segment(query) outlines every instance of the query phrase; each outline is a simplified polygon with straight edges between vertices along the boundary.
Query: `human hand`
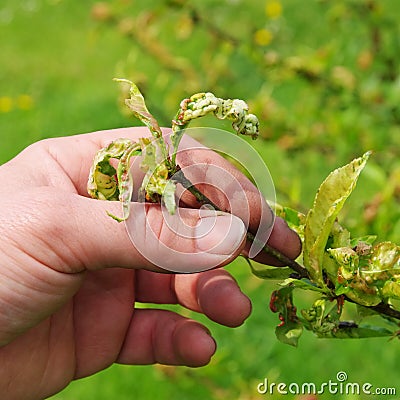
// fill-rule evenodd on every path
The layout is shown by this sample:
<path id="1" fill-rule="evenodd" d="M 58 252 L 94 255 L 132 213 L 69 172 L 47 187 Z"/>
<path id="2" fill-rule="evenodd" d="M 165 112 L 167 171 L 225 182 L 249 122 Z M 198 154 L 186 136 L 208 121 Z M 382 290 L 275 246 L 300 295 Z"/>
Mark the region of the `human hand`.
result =
<path id="1" fill-rule="evenodd" d="M 230 275 L 222 269 L 190 274 L 161 274 L 162 266 L 149 262 L 132 244 L 123 224 L 118 224 L 106 215 L 106 210 L 118 215 L 121 206 L 116 202 L 105 202 L 89 199 L 86 194 L 87 175 L 94 153 L 109 142 L 119 137 L 137 138 L 146 135 L 144 128 L 132 128 L 47 140 L 32 145 L 11 161 L 0 167 L 0 177 L 2 181 L 0 207 L 0 353 L 0 395 L 9 399 L 34 399 L 47 397 L 63 388 L 73 379 L 93 374 L 114 363 L 139 364 L 157 363 L 194 366 L 206 365 L 215 350 L 215 344 L 207 329 L 198 323 L 166 310 L 148 309 L 134 309 L 134 302 L 178 303 L 187 308 L 203 313 L 216 322 L 232 327 L 240 325 L 250 313 L 251 304 Z M 187 249 L 194 253 L 200 253 L 204 265 L 223 266 L 248 248 L 245 239 L 246 230 L 240 218 L 229 215 L 215 217 L 211 231 L 200 238 L 180 240 L 164 226 L 159 205 L 147 204 L 138 208 L 133 204 L 134 221 L 147 221 L 167 247 L 184 254 L 176 259 L 177 266 L 188 272 L 194 272 Z M 252 203 L 248 224 L 251 231 L 260 225 L 271 227 L 271 213 L 260 213 L 266 206 L 248 180 L 219 156 L 211 152 L 205 163 L 228 169 L 242 182 L 245 194 Z M 276 219 L 269 243 L 290 257 L 295 258 L 300 250 L 299 238 L 280 220 Z M 198 209 L 184 208 L 181 214 L 186 227 L 196 228 L 202 220 Z M 226 198 L 204 185 L 203 189 L 221 208 L 229 209 Z M 200 153 L 190 150 L 178 161 L 182 164 L 196 162 Z M 191 198 L 183 195 L 181 206 L 196 206 Z M 241 209 L 231 211 L 241 217 Z"/>

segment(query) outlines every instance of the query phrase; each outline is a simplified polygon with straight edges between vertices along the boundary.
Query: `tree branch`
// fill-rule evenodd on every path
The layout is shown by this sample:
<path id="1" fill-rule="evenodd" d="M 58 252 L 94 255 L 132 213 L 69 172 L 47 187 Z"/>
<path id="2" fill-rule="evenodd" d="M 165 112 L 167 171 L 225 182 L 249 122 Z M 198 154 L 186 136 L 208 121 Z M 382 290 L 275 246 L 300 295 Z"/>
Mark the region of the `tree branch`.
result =
<path id="1" fill-rule="evenodd" d="M 266 254 L 270 255 L 295 271 L 298 275 L 298 279 L 306 278 L 310 278 L 308 271 L 301 265 L 294 260 L 289 258 L 278 250 L 267 244 L 263 244 L 263 250 Z M 203 205 L 208 204 L 218 211 L 227 211 L 221 209 L 205 195 L 195 187 L 190 180 L 186 178 L 184 174 L 179 167 L 173 177 L 174 181 L 181 184 L 186 189 L 193 194 L 198 202 Z M 393 308 L 388 303 L 379 303 L 378 305 L 366 307 L 370 309 L 395 319 L 400 320 L 400 312 Z M 250 242 L 258 241 L 252 233 L 247 232 L 247 238 Z M 354 301 L 345 296 L 346 300 L 350 302 L 355 303 Z"/>

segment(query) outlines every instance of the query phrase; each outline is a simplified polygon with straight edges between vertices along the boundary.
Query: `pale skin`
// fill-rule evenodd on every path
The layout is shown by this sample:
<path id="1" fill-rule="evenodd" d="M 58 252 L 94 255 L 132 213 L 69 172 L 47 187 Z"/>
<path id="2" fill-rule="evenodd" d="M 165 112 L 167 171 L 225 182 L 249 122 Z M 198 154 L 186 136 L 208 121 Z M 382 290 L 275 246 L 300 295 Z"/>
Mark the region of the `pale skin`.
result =
<path id="1" fill-rule="evenodd" d="M 240 326 L 251 313 L 251 303 L 228 272 L 221 268 L 190 274 L 159 273 L 161 267 L 150 264 L 133 246 L 124 227 L 106 215 L 106 210 L 118 214 L 122 210 L 119 203 L 89 199 L 86 190 L 87 175 L 95 152 L 116 138 L 125 137 L 135 139 L 146 135 L 146 129 L 128 128 L 42 141 L 32 145 L 12 160 L 0 167 L 0 178 L 3 183 L 0 190 L 0 397 L 10 399 L 40 399 L 58 392 L 74 379 L 94 374 L 114 363 L 185 365 L 194 367 L 206 365 L 216 350 L 216 344 L 206 327 L 195 321 L 169 311 L 153 309 L 134 309 L 135 301 L 165 304 L 177 304 L 205 315 L 215 322 L 231 327 Z M 261 201 L 254 201 L 254 188 L 247 179 L 216 154 L 210 151 L 205 162 L 218 165 L 231 171 L 242 182 L 252 204 L 249 228 L 254 230 L 260 224 L 271 224 L 270 220 L 260 221 Z M 278 218 L 268 242 L 290 258 L 295 258 L 300 252 L 299 238 Z M 220 267 L 246 250 L 245 231 L 223 232 L 225 223 L 214 234 L 224 234 L 231 242 L 231 254 L 221 256 Z M 163 235 L 160 205 L 149 205 L 146 210 L 149 223 Z M 195 226 L 199 218 L 193 199 L 187 197 L 183 216 L 189 226 Z M 207 195 L 224 210 L 224 198 L 210 190 Z M 166 234 L 163 241 L 179 251 L 179 240 Z M 189 151 L 180 161 L 189 164 L 198 154 Z M 267 257 L 261 256 L 258 261 L 271 262 Z M 197 243 L 191 243 L 191 247 L 196 253 Z M 185 263 L 186 258 L 182 257 L 176 263 Z M 235 216 L 236 226 L 242 224 Z M 186 271 L 191 272 L 189 262 Z"/>

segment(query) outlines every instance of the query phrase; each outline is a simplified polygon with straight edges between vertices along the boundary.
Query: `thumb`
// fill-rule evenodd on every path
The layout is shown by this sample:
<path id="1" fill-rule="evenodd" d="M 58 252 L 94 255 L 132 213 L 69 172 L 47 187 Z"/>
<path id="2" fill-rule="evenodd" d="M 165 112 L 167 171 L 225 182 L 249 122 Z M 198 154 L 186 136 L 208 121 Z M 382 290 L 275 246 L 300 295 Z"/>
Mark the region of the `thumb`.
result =
<path id="1" fill-rule="evenodd" d="M 196 209 L 178 208 L 175 214 L 171 215 L 163 208 L 158 205 L 142 203 L 131 203 L 131 216 L 125 223 L 130 238 L 135 248 L 152 264 L 168 271 L 181 273 L 188 272 L 199 272 L 221 266 L 226 264 L 239 255 L 245 244 L 246 232 L 245 226 L 241 219 L 228 213 L 207 209 Z"/>
<path id="2" fill-rule="evenodd" d="M 123 211 L 120 202 L 107 202 L 70 194 L 61 194 L 45 190 L 30 197 L 30 213 L 35 215 L 31 229 L 39 240 L 28 249 L 33 257 L 40 257 L 43 263 L 59 271 L 71 273 L 108 267 L 143 268 L 155 271 L 180 272 L 198 272 L 224 265 L 239 255 L 245 244 L 246 230 L 244 223 L 237 217 L 229 214 L 206 209 L 192 209 L 178 208 L 175 215 L 169 215 L 167 211 L 158 204 L 140 203 L 131 203 L 130 218 L 123 223 L 119 223 L 108 216 L 107 211 L 118 216 Z"/>

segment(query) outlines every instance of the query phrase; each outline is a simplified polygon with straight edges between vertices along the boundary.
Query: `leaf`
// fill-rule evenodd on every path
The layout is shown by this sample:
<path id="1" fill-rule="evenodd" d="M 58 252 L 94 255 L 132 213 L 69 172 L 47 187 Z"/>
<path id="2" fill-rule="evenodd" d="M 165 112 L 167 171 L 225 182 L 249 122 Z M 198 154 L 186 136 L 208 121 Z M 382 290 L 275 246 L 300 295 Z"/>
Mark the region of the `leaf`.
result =
<path id="1" fill-rule="evenodd" d="M 254 139 L 258 138 L 259 128 L 259 122 L 256 116 L 252 114 L 248 114 L 249 107 L 243 100 L 237 99 L 225 99 L 217 98 L 214 94 L 209 92 L 205 93 L 201 92 L 193 95 L 189 98 L 182 100 L 178 111 L 175 118 L 172 122 L 172 133 L 170 137 L 173 146 L 172 163 L 175 164 L 176 155 L 180 141 L 185 130 L 191 121 L 209 114 L 214 114 L 215 117 L 222 120 L 227 119 L 232 121 L 232 127 L 238 134 L 249 135 Z"/>
<path id="2" fill-rule="evenodd" d="M 304 214 L 291 208 L 282 206 L 278 204 L 275 204 L 275 212 L 277 216 L 282 218 L 286 221 L 290 228 L 298 234 L 302 241 L 304 240 L 305 216 Z"/>
<path id="3" fill-rule="evenodd" d="M 156 145 L 159 140 L 140 139 L 143 149 L 143 159 L 141 163 L 141 167 L 146 173 L 140 189 L 141 196 L 145 195 L 147 200 L 157 202 L 162 199 L 169 213 L 174 214 L 176 207 L 175 197 L 176 185 L 169 178 L 169 170 L 165 160 L 157 152 L 158 147 Z"/>
<path id="4" fill-rule="evenodd" d="M 400 246 L 390 242 L 383 242 L 374 246 L 370 255 L 370 263 L 369 261 L 368 271 L 373 272 L 378 272 L 383 271 L 388 272 L 392 276 L 396 274 L 400 274 Z"/>
<path id="5" fill-rule="evenodd" d="M 261 279 L 272 280 L 280 280 L 288 278 L 292 273 L 293 275 L 293 271 L 291 268 L 285 267 L 269 267 L 262 265 L 262 268 L 260 269 L 255 268 L 252 263 L 249 262 L 250 267 L 253 274 L 257 277 Z"/>
<path id="6" fill-rule="evenodd" d="M 285 221 L 291 225 L 296 226 L 300 226 L 305 224 L 305 215 L 301 213 L 300 212 L 288 207 L 283 207 L 281 212 L 279 216 L 285 219 Z"/>
<path id="7" fill-rule="evenodd" d="M 133 190 L 133 179 L 130 172 L 130 160 L 132 156 L 136 156 L 142 153 L 142 151 L 140 143 L 134 143 L 129 147 L 127 148 L 121 157 L 119 162 L 117 171 L 119 194 L 119 199 L 122 203 L 123 207 L 123 215 L 122 219 L 115 217 L 114 218 L 120 222 L 127 219 L 129 216 L 130 208 L 130 204 L 132 196 Z"/>
<path id="8" fill-rule="evenodd" d="M 175 196 L 176 186 L 174 182 L 170 180 L 169 179 L 165 185 L 162 195 L 162 199 L 166 208 L 167 208 L 168 212 L 172 215 L 175 213 L 176 209 L 176 205 Z"/>
<path id="9" fill-rule="evenodd" d="M 136 143 L 129 139 L 120 138 L 112 142 L 107 146 L 96 153 L 89 175 L 87 187 L 88 192 L 93 198 L 97 198 L 103 200 L 119 200 L 120 192 L 117 180 L 115 176 L 117 173 L 116 169 L 110 164 L 110 159 L 121 159 L 126 152 L 137 145 Z"/>
<path id="10" fill-rule="evenodd" d="M 328 254 L 339 264 L 341 270 L 341 274 L 344 278 L 349 279 L 353 278 L 353 274 L 357 269 L 359 265 L 359 257 L 357 253 L 352 249 L 348 247 L 338 247 L 340 248 L 327 249 Z"/>
<path id="11" fill-rule="evenodd" d="M 374 245 L 372 244 L 376 241 L 377 237 L 376 235 L 368 235 L 360 237 L 351 239 L 351 243 L 350 245 L 351 247 L 355 247 L 358 243 L 365 243 L 369 245 Z"/>
<path id="12" fill-rule="evenodd" d="M 313 206 L 308 213 L 306 219 L 305 235 L 303 257 L 305 266 L 313 279 L 320 285 L 325 286 L 323 279 L 322 272 L 323 261 L 325 249 L 329 236 L 335 221 L 346 200 L 352 192 L 356 184 L 358 177 L 365 165 L 371 153 L 367 152 L 361 157 L 354 160 L 350 163 L 333 171 L 329 175 L 321 185 L 315 198 Z"/>
<path id="13" fill-rule="evenodd" d="M 125 100 L 125 103 L 132 112 L 134 116 L 142 122 L 148 127 L 154 138 L 159 139 L 163 138 L 161 129 L 157 121 L 152 114 L 148 110 L 144 98 L 142 94 L 136 85 L 132 82 L 126 79 L 114 78 L 114 81 L 127 84 L 130 86 L 129 95 L 130 93 L 130 98 Z M 168 159 L 168 150 L 164 141 L 165 140 L 159 140 L 158 144 L 159 144 L 163 154 L 163 158 Z"/>
<path id="14" fill-rule="evenodd" d="M 296 347 L 298 346 L 298 341 L 303 332 L 303 328 L 300 322 L 290 321 L 281 326 L 277 326 L 275 330 L 276 335 L 277 339 L 283 343 Z"/>
<path id="15" fill-rule="evenodd" d="M 324 294 L 327 294 L 325 290 L 315 285 L 314 283 L 307 279 L 297 279 L 289 278 L 280 284 L 283 286 L 293 285 L 296 288 L 312 291 Z"/>
<path id="16" fill-rule="evenodd" d="M 332 332 L 332 338 L 346 339 L 350 338 L 354 339 L 379 337 L 392 336 L 393 332 L 386 328 L 378 326 L 371 326 L 366 324 L 357 326 L 356 324 L 350 323 L 347 326 L 345 322 L 341 322 L 338 328 Z"/>
<path id="17" fill-rule="evenodd" d="M 281 322 L 275 329 L 276 337 L 283 343 L 296 347 L 303 330 L 302 324 L 296 314 L 296 308 L 293 303 L 292 294 L 294 287 L 288 286 L 272 292 L 270 303 L 270 308 L 272 312 L 279 313 L 279 318 Z"/>
<path id="18" fill-rule="evenodd" d="M 114 81 L 128 84 L 130 87 L 130 98 L 125 100 L 126 104 L 132 112 L 134 116 L 144 123 L 150 130 L 156 138 L 162 137 L 162 132 L 159 126 L 157 120 L 153 116 L 148 110 L 143 96 L 137 86 L 132 82 L 126 79 L 114 78 Z"/>

